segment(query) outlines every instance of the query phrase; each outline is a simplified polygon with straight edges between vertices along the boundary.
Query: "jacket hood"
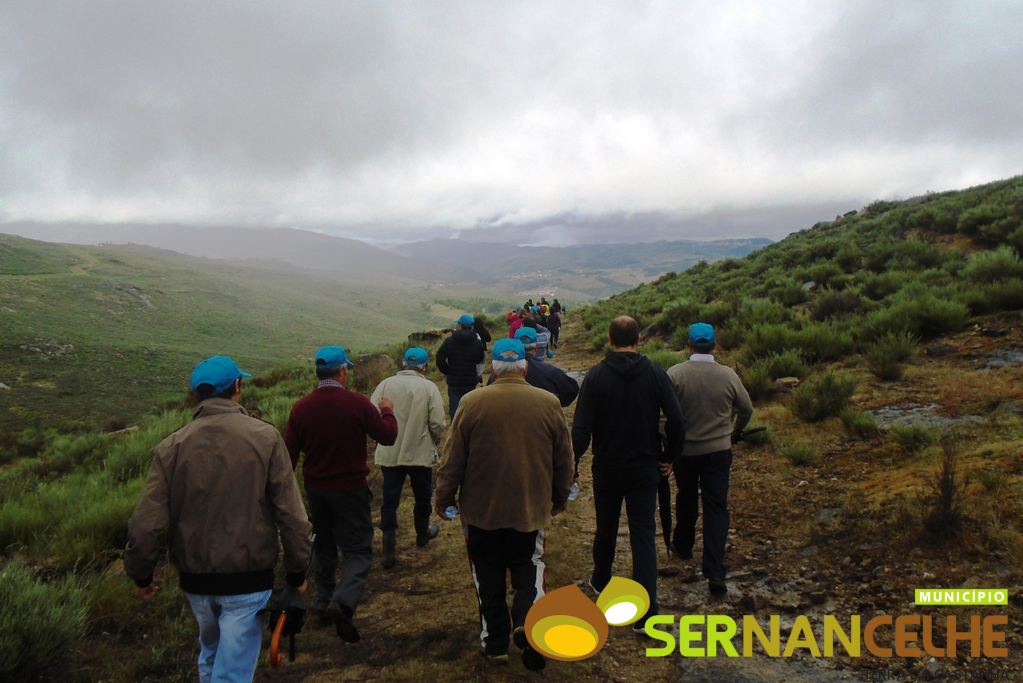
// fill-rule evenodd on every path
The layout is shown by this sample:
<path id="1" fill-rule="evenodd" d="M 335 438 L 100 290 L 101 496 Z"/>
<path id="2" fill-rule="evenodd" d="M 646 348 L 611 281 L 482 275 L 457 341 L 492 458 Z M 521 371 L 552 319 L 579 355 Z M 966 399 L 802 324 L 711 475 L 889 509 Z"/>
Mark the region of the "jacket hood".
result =
<path id="1" fill-rule="evenodd" d="M 607 356 L 603 362 L 607 367 L 617 374 L 626 379 L 631 380 L 648 371 L 651 365 L 651 361 L 641 354 L 633 352 L 613 352 Z"/>
<path id="2" fill-rule="evenodd" d="M 465 344 L 477 340 L 477 333 L 472 329 L 458 329 L 452 333 L 451 337 L 456 343 Z"/>

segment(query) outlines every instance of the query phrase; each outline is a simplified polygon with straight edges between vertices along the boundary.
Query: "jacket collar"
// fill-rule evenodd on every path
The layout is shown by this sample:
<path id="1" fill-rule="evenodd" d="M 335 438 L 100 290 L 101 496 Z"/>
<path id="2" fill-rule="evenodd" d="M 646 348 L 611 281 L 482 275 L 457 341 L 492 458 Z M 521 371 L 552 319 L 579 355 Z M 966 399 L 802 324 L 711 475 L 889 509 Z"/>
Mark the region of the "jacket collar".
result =
<path id="1" fill-rule="evenodd" d="M 398 371 L 397 375 L 410 376 L 425 377 L 423 374 L 416 370 L 410 369 L 403 369 Z"/>
<path id="2" fill-rule="evenodd" d="M 512 383 L 521 384 L 527 384 L 527 383 L 524 377 L 517 375 L 504 375 L 495 379 L 495 384 L 500 384 L 504 383 L 508 384 Z"/>
<path id="3" fill-rule="evenodd" d="M 193 418 L 203 417 L 228 413 L 240 413 L 248 416 L 247 411 L 240 404 L 228 399 L 218 397 L 214 397 L 201 401 L 193 413 Z"/>
<path id="4" fill-rule="evenodd" d="M 692 353 L 689 358 L 690 361 L 697 362 L 701 362 L 714 363 L 716 362 L 713 354 Z"/>

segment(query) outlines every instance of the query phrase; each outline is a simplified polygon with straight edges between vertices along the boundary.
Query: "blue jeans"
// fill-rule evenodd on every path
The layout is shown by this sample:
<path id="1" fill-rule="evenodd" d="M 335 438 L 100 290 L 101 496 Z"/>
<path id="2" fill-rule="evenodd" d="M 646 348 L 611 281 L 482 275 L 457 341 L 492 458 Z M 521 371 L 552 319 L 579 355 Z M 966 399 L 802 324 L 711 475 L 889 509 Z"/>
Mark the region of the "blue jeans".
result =
<path id="1" fill-rule="evenodd" d="M 257 665 L 262 639 L 262 620 L 257 614 L 267 603 L 271 595 L 271 590 L 248 594 L 217 596 L 185 593 L 199 625 L 200 653 L 198 663 L 200 683 L 218 683 L 251 682 Z"/>
<path id="2" fill-rule="evenodd" d="M 448 387 L 449 407 L 449 417 L 453 420 L 459 404 L 463 396 L 476 388 L 475 386 L 461 387 L 453 387 L 449 385 Z"/>

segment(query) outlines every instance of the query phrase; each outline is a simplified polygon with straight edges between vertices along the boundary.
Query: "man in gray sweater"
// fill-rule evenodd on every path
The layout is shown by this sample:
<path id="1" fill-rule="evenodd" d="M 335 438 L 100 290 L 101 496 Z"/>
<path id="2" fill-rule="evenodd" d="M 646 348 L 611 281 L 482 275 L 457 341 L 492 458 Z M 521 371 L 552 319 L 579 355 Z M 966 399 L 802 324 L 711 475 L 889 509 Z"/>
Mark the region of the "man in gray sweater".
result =
<path id="1" fill-rule="evenodd" d="M 716 362 L 712 354 L 715 344 L 714 326 L 706 323 L 694 323 L 689 329 L 689 345 L 691 353 L 689 360 L 671 367 L 667 372 L 688 422 L 682 454 L 674 463 L 673 469 L 679 489 L 676 501 L 677 522 L 672 541 L 673 554 L 682 559 L 690 559 L 695 541 L 695 526 L 699 514 L 698 505 L 701 494 L 703 501 L 703 547 L 702 569 L 712 593 L 726 594 L 724 555 L 729 525 L 729 513 L 727 503 L 730 468 L 732 460 L 731 439 L 734 432 L 742 431 L 752 416 L 752 405 L 749 395 L 734 370 Z"/>

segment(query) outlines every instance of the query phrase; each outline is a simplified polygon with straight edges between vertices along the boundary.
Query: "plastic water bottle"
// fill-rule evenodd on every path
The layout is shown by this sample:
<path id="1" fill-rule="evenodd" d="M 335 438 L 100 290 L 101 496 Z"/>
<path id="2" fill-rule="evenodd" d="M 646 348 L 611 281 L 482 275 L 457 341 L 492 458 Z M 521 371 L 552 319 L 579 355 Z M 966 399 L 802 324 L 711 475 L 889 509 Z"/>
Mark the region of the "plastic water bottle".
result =
<path id="1" fill-rule="evenodd" d="M 568 501 L 575 501 L 579 497 L 580 491 L 580 487 L 578 482 L 573 482 L 568 497 Z"/>
<path id="2" fill-rule="evenodd" d="M 447 519 L 451 520 L 455 519 L 458 515 L 458 510 L 456 506 L 452 505 L 445 508 L 445 515 Z"/>

